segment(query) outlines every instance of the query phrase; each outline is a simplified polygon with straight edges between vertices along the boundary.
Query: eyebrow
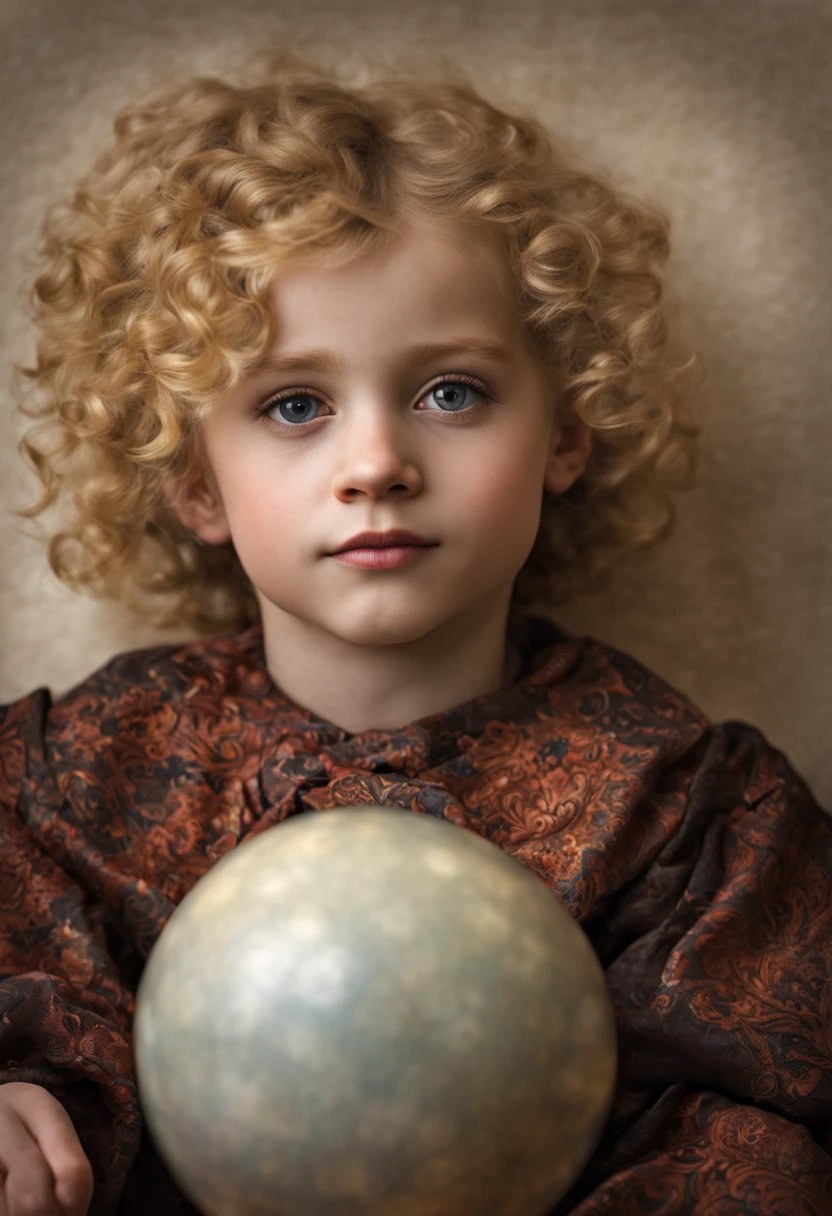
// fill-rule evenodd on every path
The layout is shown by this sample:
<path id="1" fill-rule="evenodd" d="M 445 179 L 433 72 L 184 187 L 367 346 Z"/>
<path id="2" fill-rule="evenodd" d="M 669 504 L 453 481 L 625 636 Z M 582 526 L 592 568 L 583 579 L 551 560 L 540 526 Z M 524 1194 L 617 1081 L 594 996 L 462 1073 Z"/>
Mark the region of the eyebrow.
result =
<path id="1" fill-rule="evenodd" d="M 508 350 L 497 342 L 478 338 L 462 338 L 438 343 L 430 343 L 413 346 L 402 353 L 402 364 L 409 369 L 435 358 L 458 354 L 478 354 L 503 363 L 510 363 L 513 357 Z M 322 372 L 344 370 L 347 361 L 330 351 L 315 349 L 290 353 L 279 355 L 266 355 L 258 364 L 257 371 L 275 371 L 308 370 Z"/>

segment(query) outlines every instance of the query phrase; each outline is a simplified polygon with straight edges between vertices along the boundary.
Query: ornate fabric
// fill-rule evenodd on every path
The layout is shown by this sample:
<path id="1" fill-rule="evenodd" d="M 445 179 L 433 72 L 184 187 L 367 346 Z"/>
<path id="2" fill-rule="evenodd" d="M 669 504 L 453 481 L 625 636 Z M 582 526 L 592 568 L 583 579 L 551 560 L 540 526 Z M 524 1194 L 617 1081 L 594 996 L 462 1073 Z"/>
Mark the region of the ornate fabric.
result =
<path id="1" fill-rule="evenodd" d="M 605 970 L 617 1015 L 621 1075 L 604 1139 L 556 1215 L 828 1216 L 832 1209 L 832 824 L 782 754 L 745 722 L 712 725 L 689 701 L 633 659 L 595 640 L 570 636 L 543 619 L 531 618 L 520 641 L 524 664 L 511 686 L 396 730 L 349 733 L 285 699 L 267 674 L 259 626 L 234 637 L 123 654 L 55 703 L 45 688 L 0 709 L 0 1080 L 41 1083 L 64 1104 L 95 1170 L 92 1216 L 172 1216 L 195 1212 L 166 1171 L 143 1124 L 132 1067 L 131 1027 L 136 987 L 146 957 L 178 902 L 215 862 L 240 841 L 299 813 L 370 802 L 435 815 L 490 839 L 536 873 L 562 899 L 590 937 Z"/>

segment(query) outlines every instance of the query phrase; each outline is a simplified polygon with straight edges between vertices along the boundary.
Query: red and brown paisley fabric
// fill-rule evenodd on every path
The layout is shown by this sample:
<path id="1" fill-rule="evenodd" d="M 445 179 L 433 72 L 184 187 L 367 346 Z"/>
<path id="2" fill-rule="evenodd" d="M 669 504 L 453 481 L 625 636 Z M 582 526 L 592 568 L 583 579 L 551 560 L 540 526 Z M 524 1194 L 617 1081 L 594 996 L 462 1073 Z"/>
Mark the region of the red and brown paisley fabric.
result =
<path id="1" fill-rule="evenodd" d="M 146 956 L 178 902 L 213 863 L 241 840 L 299 813 L 370 802 L 437 816 L 495 841 L 560 895 L 592 940 L 605 969 L 617 1013 L 622 1064 L 613 1112 L 599 1147 L 557 1215 L 829 1216 L 832 1207 L 832 824 L 782 754 L 745 722 L 712 725 L 689 701 L 633 659 L 597 641 L 571 636 L 541 618 L 529 618 L 519 641 L 524 664 L 511 686 L 396 730 L 350 734 L 282 697 L 267 673 L 259 626 L 230 638 L 132 652 L 116 659 L 55 703 L 45 688 L 0 709 L 0 1080 L 41 1083 L 66 1106 L 94 1168 L 97 1183 L 90 1216 L 193 1216 L 194 1210 L 168 1175 L 144 1129 L 132 1068 L 131 1029 L 135 991 Z"/>

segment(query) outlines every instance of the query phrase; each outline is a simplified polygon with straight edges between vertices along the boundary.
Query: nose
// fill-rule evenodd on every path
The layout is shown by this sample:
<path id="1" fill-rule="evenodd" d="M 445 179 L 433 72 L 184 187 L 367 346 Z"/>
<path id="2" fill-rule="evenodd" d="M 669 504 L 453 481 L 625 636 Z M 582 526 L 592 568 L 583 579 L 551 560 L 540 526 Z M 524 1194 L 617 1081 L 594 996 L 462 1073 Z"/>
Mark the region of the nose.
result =
<path id="1" fill-rule="evenodd" d="M 390 494 L 404 499 L 420 492 L 423 480 L 418 464 L 406 450 L 406 441 L 397 420 L 379 411 L 353 420 L 341 436 L 340 457 L 333 479 L 332 491 L 339 500 L 350 501 L 363 495 L 373 498 L 382 498 Z"/>

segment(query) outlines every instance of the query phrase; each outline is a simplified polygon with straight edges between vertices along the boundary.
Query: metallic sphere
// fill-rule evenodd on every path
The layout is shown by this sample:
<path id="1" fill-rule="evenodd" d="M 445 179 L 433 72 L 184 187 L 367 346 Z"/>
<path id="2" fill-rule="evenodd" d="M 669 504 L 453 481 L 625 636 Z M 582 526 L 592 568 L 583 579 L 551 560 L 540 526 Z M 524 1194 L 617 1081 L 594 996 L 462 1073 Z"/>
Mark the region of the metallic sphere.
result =
<path id="1" fill-rule="evenodd" d="M 300 815 L 239 845 L 204 876 L 177 908 L 150 955 L 138 992 L 135 1025 L 136 1068 L 141 1101 L 156 1145 L 181 1187 L 206 1216 L 543 1216 L 577 1178 L 597 1142 L 610 1105 L 616 1066 L 614 1017 L 599 962 L 582 930 L 544 884 L 496 846 L 440 819 L 390 808 L 349 807 Z"/>

